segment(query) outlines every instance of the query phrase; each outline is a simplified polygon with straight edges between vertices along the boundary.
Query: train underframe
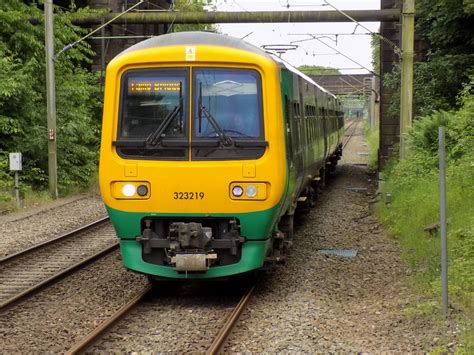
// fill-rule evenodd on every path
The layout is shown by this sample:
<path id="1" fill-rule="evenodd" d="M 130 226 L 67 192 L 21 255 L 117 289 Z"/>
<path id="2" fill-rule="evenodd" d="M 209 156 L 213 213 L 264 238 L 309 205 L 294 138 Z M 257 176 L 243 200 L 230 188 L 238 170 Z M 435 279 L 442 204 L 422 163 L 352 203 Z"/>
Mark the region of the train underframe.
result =
<path id="1" fill-rule="evenodd" d="M 278 226 L 278 232 L 274 234 L 273 242 L 269 257 L 265 261 L 272 263 L 280 263 L 285 261 L 285 253 L 293 244 L 294 229 L 295 219 L 295 215 L 306 215 L 312 208 L 316 207 L 318 196 L 322 191 L 326 184 L 326 180 L 334 175 L 338 161 L 342 158 L 342 144 L 340 144 L 336 150 L 326 161 L 324 166 L 320 168 L 317 174 L 307 181 L 306 185 L 301 191 L 296 201 L 291 209 L 284 215 L 280 219 Z"/>

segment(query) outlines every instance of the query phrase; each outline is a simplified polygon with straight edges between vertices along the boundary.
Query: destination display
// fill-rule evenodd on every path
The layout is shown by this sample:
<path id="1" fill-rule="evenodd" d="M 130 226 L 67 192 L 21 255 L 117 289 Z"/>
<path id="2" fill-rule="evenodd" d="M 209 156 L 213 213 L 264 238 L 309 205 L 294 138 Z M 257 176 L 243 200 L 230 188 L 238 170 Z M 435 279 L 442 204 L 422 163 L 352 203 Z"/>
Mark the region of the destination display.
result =
<path id="1" fill-rule="evenodd" d="M 146 94 L 162 92 L 179 92 L 181 86 L 181 82 L 173 81 L 149 80 L 137 80 L 131 79 L 128 83 L 128 94 Z"/>

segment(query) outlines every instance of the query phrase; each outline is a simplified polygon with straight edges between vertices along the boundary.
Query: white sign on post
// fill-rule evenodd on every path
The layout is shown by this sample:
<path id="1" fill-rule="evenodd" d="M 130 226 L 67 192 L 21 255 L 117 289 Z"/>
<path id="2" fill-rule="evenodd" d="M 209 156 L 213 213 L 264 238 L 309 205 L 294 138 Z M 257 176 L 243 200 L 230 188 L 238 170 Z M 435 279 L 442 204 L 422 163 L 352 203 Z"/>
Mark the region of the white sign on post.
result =
<path id="1" fill-rule="evenodd" d="M 19 152 L 9 153 L 10 171 L 21 171 L 22 169 L 22 153 Z"/>

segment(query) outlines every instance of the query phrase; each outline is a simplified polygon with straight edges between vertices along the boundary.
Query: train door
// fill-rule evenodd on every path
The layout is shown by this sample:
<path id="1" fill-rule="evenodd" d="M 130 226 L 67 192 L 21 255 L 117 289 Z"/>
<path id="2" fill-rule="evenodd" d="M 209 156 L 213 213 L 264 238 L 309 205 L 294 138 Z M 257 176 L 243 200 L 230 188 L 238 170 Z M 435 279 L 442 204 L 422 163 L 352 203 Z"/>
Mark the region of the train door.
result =
<path id="1" fill-rule="evenodd" d="M 290 119 L 292 131 L 292 142 L 294 150 L 294 162 L 296 170 L 296 196 L 298 196 L 302 186 L 305 166 L 304 165 L 305 137 L 303 124 L 304 122 L 304 107 L 302 104 L 300 77 L 291 72 L 292 82 L 293 84 L 292 110 Z"/>
<path id="2" fill-rule="evenodd" d="M 319 106 L 318 89 L 314 88 L 314 105 L 315 103 L 314 110 L 314 120 L 315 128 L 314 126 L 315 134 L 315 143 L 314 141 L 316 159 L 318 163 L 323 160 L 324 154 L 324 143 L 322 131 L 320 122 L 321 116 L 319 110 Z"/>
<path id="3" fill-rule="evenodd" d="M 284 95 L 284 110 L 285 126 L 286 146 L 286 152 L 288 164 L 288 168 L 293 171 L 295 166 L 294 159 L 294 152 L 292 132 L 291 125 L 291 103 L 288 97 L 288 95 Z"/>
<path id="4" fill-rule="evenodd" d="M 328 156 L 332 154 L 334 149 L 334 131 L 332 123 L 331 108 L 332 106 L 331 99 L 332 101 L 331 97 L 328 96 L 326 102 L 326 117 L 328 137 Z"/>
<path id="5" fill-rule="evenodd" d="M 328 156 L 329 148 L 329 128 L 327 122 L 327 102 L 326 104 L 327 99 L 326 94 L 322 93 L 321 97 L 320 106 L 321 119 L 322 123 L 322 127 L 324 139 L 324 158 L 325 160 Z"/>
<path id="6" fill-rule="evenodd" d="M 301 77 L 297 76 L 298 83 L 299 89 L 299 100 L 301 109 L 300 120 L 300 124 L 302 136 L 303 156 L 303 167 L 304 171 L 303 175 L 306 176 L 308 175 L 308 170 L 310 162 L 309 138 L 308 133 L 308 122 L 306 109 L 307 99 L 307 91 L 308 86 Z"/>

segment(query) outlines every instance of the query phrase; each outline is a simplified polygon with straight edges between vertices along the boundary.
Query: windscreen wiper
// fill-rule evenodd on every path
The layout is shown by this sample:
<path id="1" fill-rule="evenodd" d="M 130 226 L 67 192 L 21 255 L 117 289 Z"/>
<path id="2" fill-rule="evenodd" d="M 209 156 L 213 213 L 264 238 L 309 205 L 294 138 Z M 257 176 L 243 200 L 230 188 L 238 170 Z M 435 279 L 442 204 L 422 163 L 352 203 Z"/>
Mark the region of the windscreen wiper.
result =
<path id="1" fill-rule="evenodd" d="M 150 145 L 155 146 L 159 143 L 162 137 L 161 138 L 162 135 L 169 126 L 174 119 L 182 109 L 182 101 L 181 98 L 179 104 L 174 107 L 172 111 L 168 114 L 158 128 L 146 138 L 145 142 Z"/>
<path id="2" fill-rule="evenodd" d="M 231 138 L 225 134 L 225 131 L 220 126 L 216 120 L 206 107 L 202 103 L 202 82 L 200 82 L 199 85 L 198 108 L 198 132 L 201 133 L 202 127 L 202 115 L 203 113 L 211 124 L 218 136 L 224 146 L 230 146 L 233 142 Z"/>
<path id="3" fill-rule="evenodd" d="M 213 116 L 207 109 L 206 107 L 201 105 L 200 107 L 200 111 L 204 114 L 214 129 L 218 136 L 224 146 L 230 146 L 234 143 L 233 142 L 232 138 L 226 135 L 225 131 L 220 126 L 216 120 Z"/>
<path id="4" fill-rule="evenodd" d="M 146 138 L 145 142 L 150 145 L 155 146 L 160 142 L 162 135 L 169 126 L 179 112 L 181 120 L 180 127 L 182 128 L 181 123 L 182 125 L 183 112 L 182 108 L 183 108 L 182 86 L 182 82 L 180 82 L 179 89 L 179 101 L 178 105 L 174 107 L 172 111 L 168 114 L 158 128 Z"/>

